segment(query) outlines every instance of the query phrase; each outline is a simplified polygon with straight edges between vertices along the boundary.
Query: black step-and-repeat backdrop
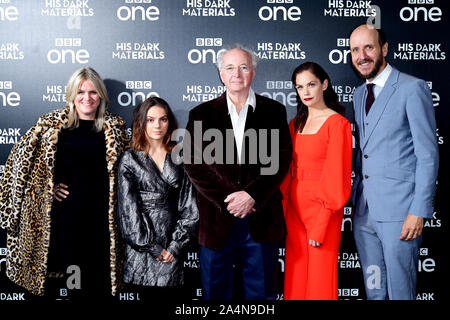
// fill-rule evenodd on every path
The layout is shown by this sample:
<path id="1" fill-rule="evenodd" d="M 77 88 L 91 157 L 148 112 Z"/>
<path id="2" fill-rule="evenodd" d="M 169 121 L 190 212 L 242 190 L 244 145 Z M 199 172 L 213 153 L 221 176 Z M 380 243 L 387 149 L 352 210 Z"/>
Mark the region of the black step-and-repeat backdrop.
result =
<path id="1" fill-rule="evenodd" d="M 105 80 L 112 104 L 111 111 L 124 117 L 131 127 L 132 111 L 139 101 L 153 95 L 165 98 L 175 111 L 180 127 L 185 127 L 189 110 L 200 103 L 215 98 L 224 91 L 215 65 L 217 53 L 223 45 L 237 42 L 249 45 L 256 51 L 260 59 L 253 87 L 257 93 L 279 101 L 286 106 L 288 120 L 296 114 L 295 94 L 290 78 L 293 68 L 308 60 L 320 63 L 330 75 L 334 88 L 347 111 L 347 118 L 352 119 L 352 98 L 355 88 L 362 82 L 352 70 L 348 38 L 354 26 L 367 22 L 384 28 L 388 34 L 389 46 L 388 61 L 400 70 L 426 80 L 432 92 L 437 121 L 436 138 L 439 144 L 441 161 L 434 217 L 426 221 L 418 269 L 418 300 L 441 300 L 447 288 L 443 284 L 447 274 L 442 260 L 448 253 L 446 233 L 448 205 L 448 164 L 449 148 L 446 144 L 450 125 L 448 103 L 450 98 L 448 93 L 450 68 L 447 59 L 449 47 L 448 26 L 449 2 L 445 0 L 314 0 L 8 0 L 0 0 L 0 177 L 11 148 L 42 114 L 64 106 L 66 82 L 74 70 L 83 66 L 93 66 Z M 365 299 L 360 263 L 352 235 L 351 207 L 345 207 L 342 228 L 342 241 L 339 256 L 339 299 Z M 6 243 L 4 231 L 0 229 L 0 301 L 31 300 L 30 295 L 6 279 Z M 183 258 L 188 292 L 186 300 L 201 299 L 201 291 L 198 248 L 193 244 Z M 284 248 L 279 248 L 280 283 L 278 299 L 283 299 Z M 132 293 L 122 293 L 118 299 L 131 300 L 138 298 Z"/>

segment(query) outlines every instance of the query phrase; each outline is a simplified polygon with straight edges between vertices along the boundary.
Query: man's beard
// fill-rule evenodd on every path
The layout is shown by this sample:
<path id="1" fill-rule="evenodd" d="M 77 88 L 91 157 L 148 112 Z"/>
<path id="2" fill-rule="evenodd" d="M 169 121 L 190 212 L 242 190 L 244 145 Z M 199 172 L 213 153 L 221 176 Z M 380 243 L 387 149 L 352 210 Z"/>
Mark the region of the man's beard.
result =
<path id="1" fill-rule="evenodd" d="M 375 62 L 373 70 L 369 73 L 367 74 L 363 74 L 359 71 L 357 67 L 354 66 L 355 69 L 359 76 L 360 77 L 364 79 L 370 79 L 375 77 L 378 73 L 380 69 L 383 64 L 383 59 L 380 57 L 378 57 Z M 370 59 L 371 60 L 363 60 L 359 63 L 371 62 L 374 61 Z"/>

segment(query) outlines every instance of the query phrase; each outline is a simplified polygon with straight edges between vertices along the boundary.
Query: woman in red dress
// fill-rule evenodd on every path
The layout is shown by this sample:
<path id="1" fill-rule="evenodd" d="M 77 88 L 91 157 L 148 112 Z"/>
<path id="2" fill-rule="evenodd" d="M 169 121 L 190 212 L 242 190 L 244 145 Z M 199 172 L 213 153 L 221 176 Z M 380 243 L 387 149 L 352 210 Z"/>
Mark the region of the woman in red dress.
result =
<path id="1" fill-rule="evenodd" d="M 345 109 L 339 104 L 337 95 L 332 88 L 329 77 L 322 67 L 312 62 L 305 62 L 293 71 L 292 80 L 297 91 L 298 113 L 289 126 L 294 148 L 293 157 L 290 170 L 281 187 L 287 229 L 285 265 L 285 277 L 284 300 L 336 300 L 338 296 L 338 255 L 344 206 L 349 198 L 351 189 L 352 135 L 350 122 L 341 115 Z"/>

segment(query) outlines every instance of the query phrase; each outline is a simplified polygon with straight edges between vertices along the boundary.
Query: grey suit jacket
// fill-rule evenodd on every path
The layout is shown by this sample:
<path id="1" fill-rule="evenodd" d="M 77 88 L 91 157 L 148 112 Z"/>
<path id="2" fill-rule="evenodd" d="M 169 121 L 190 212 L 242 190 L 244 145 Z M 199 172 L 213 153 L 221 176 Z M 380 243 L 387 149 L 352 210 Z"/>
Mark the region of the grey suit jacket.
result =
<path id="1" fill-rule="evenodd" d="M 364 212 L 366 201 L 369 209 L 369 214 L 378 221 L 402 221 L 409 214 L 431 219 L 433 211 L 433 200 L 438 170 L 439 157 L 436 136 L 436 125 L 431 93 L 426 83 L 422 80 L 400 72 L 394 67 L 384 87 L 375 101 L 368 115 L 364 119 L 366 92 L 365 84 L 357 88 L 354 95 L 355 118 L 359 141 L 359 151 L 355 167 L 356 177 L 353 189 L 353 196 L 356 214 Z"/>

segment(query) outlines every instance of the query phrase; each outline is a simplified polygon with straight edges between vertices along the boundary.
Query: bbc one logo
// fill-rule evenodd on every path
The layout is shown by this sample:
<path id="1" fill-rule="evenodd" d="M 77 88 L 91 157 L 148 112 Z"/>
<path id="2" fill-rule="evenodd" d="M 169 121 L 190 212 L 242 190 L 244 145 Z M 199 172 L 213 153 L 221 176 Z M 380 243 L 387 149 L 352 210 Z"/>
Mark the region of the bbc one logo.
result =
<path id="1" fill-rule="evenodd" d="M 439 93 L 433 91 L 433 83 L 432 81 L 428 81 L 426 82 L 432 94 L 433 104 L 434 107 L 438 107 L 440 104 L 440 97 Z"/>
<path id="2" fill-rule="evenodd" d="M 434 7 L 428 8 L 423 5 L 433 5 L 435 0 L 408 0 L 408 5 L 418 5 L 420 6 L 408 7 L 404 7 L 401 9 L 399 14 L 401 19 L 406 22 L 410 22 L 412 21 L 417 22 L 422 21 L 426 22 L 430 21 L 433 22 L 437 22 L 442 20 L 442 10 L 438 7 Z"/>
<path id="3" fill-rule="evenodd" d="M 19 12 L 16 6 L 8 6 L 6 7 L 0 7 L 0 21 L 16 21 L 18 20 Z M 0 5 L 5 4 L 9 4 L 10 2 L 10 0 L 0 0 Z"/>
<path id="4" fill-rule="evenodd" d="M 302 12 L 300 8 L 296 6 L 283 6 L 279 4 L 289 5 L 293 4 L 293 0 L 267 0 L 267 6 L 263 6 L 259 9 L 258 14 L 260 20 L 265 21 L 276 21 L 281 20 L 288 21 L 286 20 L 295 21 L 300 21 Z"/>
<path id="5" fill-rule="evenodd" d="M 204 64 L 208 62 L 216 63 L 218 54 L 222 49 L 216 50 L 215 51 L 214 47 L 222 47 L 222 38 L 196 38 L 195 40 L 196 48 L 189 50 L 187 58 L 191 64 L 197 64 L 202 63 Z"/>
<path id="6" fill-rule="evenodd" d="M 158 20 L 160 15 L 160 11 L 158 7 L 153 5 L 147 6 L 146 7 L 141 4 L 147 5 L 152 3 L 152 0 L 125 0 L 125 5 L 118 8 L 116 13 L 117 17 L 120 21 L 130 21 L 128 20 L 134 21 L 138 20 L 143 21 L 154 21 Z"/>
<path id="7" fill-rule="evenodd" d="M 347 38 L 338 38 L 337 41 L 337 46 L 338 48 L 331 50 L 329 54 L 329 61 L 334 64 L 342 64 L 340 63 L 347 64 L 350 60 L 351 62 L 351 51 L 347 48 L 349 48 L 349 39 Z M 346 48 L 348 49 L 343 49 Z"/>
<path id="8" fill-rule="evenodd" d="M 76 63 L 81 64 L 85 64 L 89 62 L 90 55 L 87 49 L 81 49 L 81 38 L 55 38 L 55 48 L 48 51 L 47 55 L 47 59 L 49 63 L 54 64 L 61 64 L 70 63 L 74 64 Z"/>
<path id="9" fill-rule="evenodd" d="M 285 272 L 285 248 L 278 248 L 278 261 L 280 265 L 280 272 L 283 273 Z"/>
<path id="10" fill-rule="evenodd" d="M 13 87 L 13 85 L 12 81 L 0 81 L 0 107 L 16 107 L 20 105 L 21 98 L 19 93 L 14 91 L 12 91 Z"/>
<path id="11" fill-rule="evenodd" d="M 118 95 L 117 100 L 120 106 L 124 107 L 135 106 L 140 102 L 150 97 L 160 97 L 159 93 L 155 91 L 151 91 L 152 89 L 152 81 L 146 80 L 145 81 L 141 80 L 126 80 L 125 84 L 127 91 L 120 92 Z M 131 91 L 136 90 L 138 91 Z"/>
<path id="12" fill-rule="evenodd" d="M 434 258 L 430 256 L 430 252 L 429 248 L 420 248 L 419 252 L 418 271 L 421 272 L 425 272 L 427 273 L 434 272 L 436 268 L 436 262 Z"/>
<path id="13" fill-rule="evenodd" d="M 352 207 L 344 207 L 343 210 L 343 215 L 344 215 L 341 226 L 341 232 L 348 231 L 348 232 L 352 232 L 353 229 L 351 228 L 353 227 L 352 222 Z M 353 147 L 354 149 L 355 143 L 355 139 L 353 135 L 352 137 Z M 352 172 L 352 177 L 354 174 L 354 172 Z"/>
<path id="14" fill-rule="evenodd" d="M 359 289 L 357 288 L 339 288 L 338 291 L 338 296 L 344 298 L 354 297 L 358 297 L 359 295 Z"/>
<path id="15" fill-rule="evenodd" d="M 293 107 L 297 107 L 296 96 L 296 92 L 293 87 L 292 81 L 282 80 L 269 80 L 265 82 L 267 91 L 261 92 L 260 91 L 260 95 L 270 98 L 279 102 L 286 106 Z"/>

